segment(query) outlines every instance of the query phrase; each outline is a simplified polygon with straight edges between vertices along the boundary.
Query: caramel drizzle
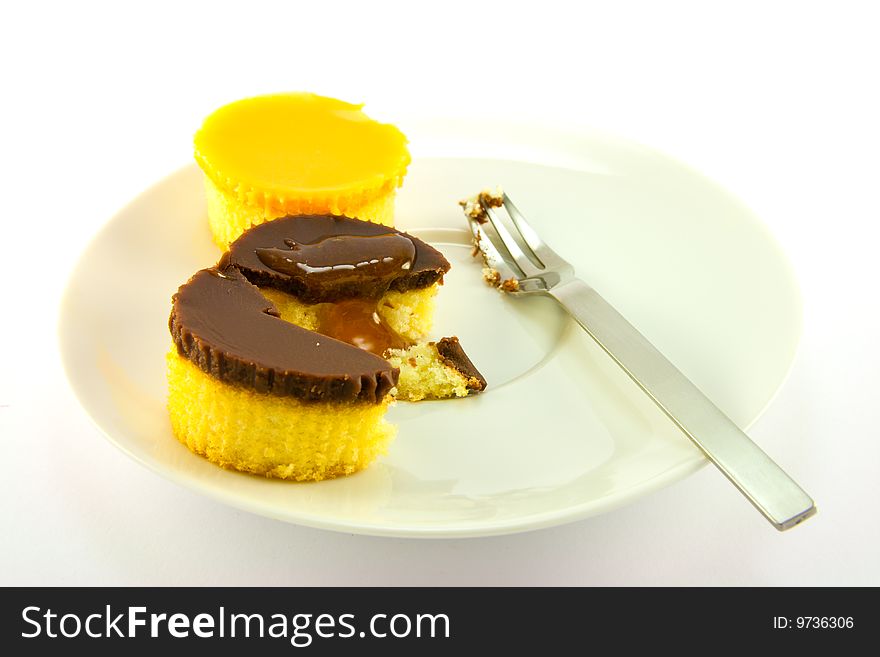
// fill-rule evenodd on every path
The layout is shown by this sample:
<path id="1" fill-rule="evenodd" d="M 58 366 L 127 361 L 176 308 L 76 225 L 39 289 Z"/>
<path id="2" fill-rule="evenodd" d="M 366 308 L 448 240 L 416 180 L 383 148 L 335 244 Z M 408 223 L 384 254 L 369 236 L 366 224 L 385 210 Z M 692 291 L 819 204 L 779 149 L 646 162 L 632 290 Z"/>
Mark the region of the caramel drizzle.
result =
<path id="1" fill-rule="evenodd" d="M 398 233 L 371 236 L 351 235 L 335 235 L 311 244 L 296 243 L 292 240 L 285 240 L 286 249 L 274 248 L 261 248 L 256 250 L 257 257 L 265 265 L 280 273 L 296 278 L 318 280 L 325 291 L 367 279 L 371 280 L 373 293 L 369 298 L 350 298 L 322 305 L 318 315 L 317 332 L 347 343 L 381 357 L 389 349 L 403 349 L 413 344 L 395 331 L 378 313 L 378 303 L 393 281 L 412 266 L 415 256 L 415 246 L 409 238 Z"/>
<path id="2" fill-rule="evenodd" d="M 347 343 L 382 357 L 388 349 L 404 349 L 411 346 L 411 342 L 393 330 L 391 326 L 378 314 L 378 299 L 348 299 L 324 305 L 319 314 L 319 322 L 317 332 Z"/>

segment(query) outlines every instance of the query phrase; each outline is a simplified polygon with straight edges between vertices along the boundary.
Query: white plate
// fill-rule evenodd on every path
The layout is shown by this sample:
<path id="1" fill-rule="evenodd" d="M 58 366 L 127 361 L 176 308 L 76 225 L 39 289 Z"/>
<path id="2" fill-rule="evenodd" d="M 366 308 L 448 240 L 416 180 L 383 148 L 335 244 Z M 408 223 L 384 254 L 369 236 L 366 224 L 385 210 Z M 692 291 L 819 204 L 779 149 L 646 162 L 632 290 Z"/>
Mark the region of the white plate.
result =
<path id="1" fill-rule="evenodd" d="M 213 264 L 220 254 L 209 239 L 199 170 L 189 165 L 149 189 L 114 217 L 88 247 L 73 274 L 63 302 L 60 331 L 63 360 L 74 392 L 99 427 L 124 452 L 167 478 L 242 509 L 291 522 L 341 531 L 385 535 L 435 537 L 491 535 L 554 525 L 606 511 L 687 475 L 706 461 L 611 362 L 549 299 L 508 299 L 482 283 L 479 264 L 471 258 L 458 199 L 488 185 L 503 184 L 542 235 L 741 426 L 749 426 L 773 396 L 791 366 L 800 330 L 799 294 L 787 263 L 769 234 L 739 202 L 697 174 L 651 150 L 602 136 L 469 122 L 405 124 L 416 156 L 398 202 L 397 225 L 435 243 L 454 264 L 439 298 L 435 336 L 457 335 L 491 386 L 484 394 L 467 400 L 398 405 L 388 413 L 400 431 L 387 456 L 356 476 L 314 484 L 295 484 L 225 471 L 192 454 L 172 437 L 165 409 L 164 355 L 170 343 L 167 325 L 171 293 L 196 270 Z"/>

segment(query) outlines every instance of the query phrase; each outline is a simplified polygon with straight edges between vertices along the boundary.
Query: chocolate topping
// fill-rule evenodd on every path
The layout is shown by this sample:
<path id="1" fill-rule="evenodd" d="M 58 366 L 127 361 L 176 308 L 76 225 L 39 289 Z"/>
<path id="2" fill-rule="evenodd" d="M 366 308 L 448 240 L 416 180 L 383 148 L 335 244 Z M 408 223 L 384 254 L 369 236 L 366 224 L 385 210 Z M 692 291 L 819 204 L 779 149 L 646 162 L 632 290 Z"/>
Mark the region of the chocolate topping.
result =
<path id="1" fill-rule="evenodd" d="M 344 217 L 325 215 L 307 215 L 283 217 L 254 227 L 239 237 L 222 258 L 219 267 L 236 266 L 253 284 L 273 287 L 292 294 L 305 303 L 329 302 L 354 298 L 377 298 L 390 289 L 402 291 L 425 288 L 441 280 L 451 266 L 440 252 L 418 239 L 386 226 Z"/>
<path id="2" fill-rule="evenodd" d="M 223 381 L 248 387 L 257 391 L 318 401 L 361 401 L 379 403 L 396 384 L 399 372 L 384 359 L 335 339 L 304 329 L 279 318 L 276 308 L 236 268 L 214 268 L 198 271 L 174 296 L 169 326 L 179 353 L 193 362 L 202 370 Z"/>
<path id="3" fill-rule="evenodd" d="M 368 279 L 385 288 L 411 268 L 415 253 L 415 247 L 412 240 L 400 234 L 386 234 L 370 236 L 335 236 L 327 237 L 313 244 L 300 244 L 290 239 L 283 240 L 288 248 L 282 249 L 274 247 L 256 249 L 256 254 L 261 263 L 274 271 L 297 279 L 312 296 L 330 296 L 346 289 L 358 286 L 362 280 Z"/>
<path id="4" fill-rule="evenodd" d="M 467 388 L 474 391 L 481 391 L 485 389 L 487 385 L 487 381 L 473 364 L 464 351 L 457 337 L 449 337 L 440 339 L 436 344 L 438 354 L 443 362 L 448 366 L 456 370 L 468 379 Z"/>

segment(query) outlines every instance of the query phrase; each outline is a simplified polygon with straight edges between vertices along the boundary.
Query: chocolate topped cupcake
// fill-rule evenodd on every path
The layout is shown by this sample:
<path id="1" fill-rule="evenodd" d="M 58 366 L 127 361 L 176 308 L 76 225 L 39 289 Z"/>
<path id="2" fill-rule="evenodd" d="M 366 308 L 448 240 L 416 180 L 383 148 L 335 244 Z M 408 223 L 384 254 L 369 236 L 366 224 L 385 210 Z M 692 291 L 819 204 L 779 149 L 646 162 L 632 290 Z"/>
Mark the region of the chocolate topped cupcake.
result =
<path id="1" fill-rule="evenodd" d="M 250 229 L 234 242 L 215 267 L 197 272 L 174 296 L 169 326 L 175 347 L 169 355 L 170 409 L 175 435 L 194 451 L 222 465 L 249 472 L 300 480 L 319 480 L 360 470 L 384 450 L 395 430 L 381 417 L 393 397 L 410 400 L 462 396 L 484 389 L 485 383 L 454 338 L 420 343 L 433 321 L 433 297 L 451 265 L 437 250 L 414 237 L 387 227 L 346 218 L 326 216 L 285 217 Z"/>

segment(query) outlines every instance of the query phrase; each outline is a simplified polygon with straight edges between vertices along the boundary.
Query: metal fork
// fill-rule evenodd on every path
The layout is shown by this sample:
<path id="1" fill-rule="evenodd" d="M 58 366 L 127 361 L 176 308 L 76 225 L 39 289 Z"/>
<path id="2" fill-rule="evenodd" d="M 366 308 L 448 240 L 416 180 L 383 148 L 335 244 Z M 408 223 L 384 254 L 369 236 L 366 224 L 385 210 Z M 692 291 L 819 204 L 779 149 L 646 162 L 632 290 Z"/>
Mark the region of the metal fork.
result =
<path id="1" fill-rule="evenodd" d="M 660 408 L 673 422 L 779 531 L 789 529 L 816 513 L 814 502 L 794 481 L 637 330 L 590 286 L 576 277 L 572 266 L 546 245 L 505 193 L 498 197 L 481 194 L 477 212 L 466 212 L 476 244 L 490 268 L 498 272 L 495 283 L 505 282 L 501 288 L 513 295 L 546 294 L 556 299 L 578 323 Z M 515 238 L 493 206 L 505 208 L 519 239 Z"/>

